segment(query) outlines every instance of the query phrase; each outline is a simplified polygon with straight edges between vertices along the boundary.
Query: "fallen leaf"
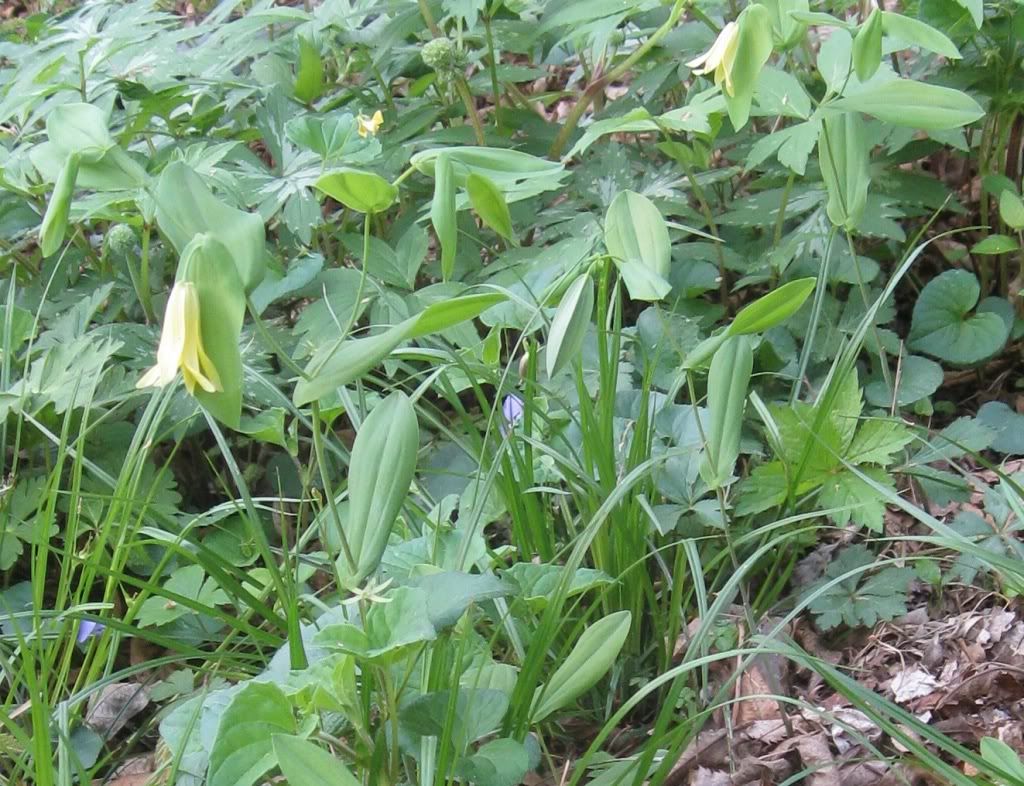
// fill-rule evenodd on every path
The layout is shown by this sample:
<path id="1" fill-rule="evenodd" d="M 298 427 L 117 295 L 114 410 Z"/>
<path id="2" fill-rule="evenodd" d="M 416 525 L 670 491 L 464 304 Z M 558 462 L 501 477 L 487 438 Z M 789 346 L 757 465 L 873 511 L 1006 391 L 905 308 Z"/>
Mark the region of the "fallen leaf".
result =
<path id="1" fill-rule="evenodd" d="M 90 699 L 85 719 L 86 724 L 99 735 L 107 739 L 117 734 L 131 718 L 144 710 L 149 705 L 149 698 L 144 686 L 136 683 L 123 682 L 106 685 Z"/>
<path id="2" fill-rule="evenodd" d="M 899 672 L 892 680 L 890 688 L 897 703 L 903 704 L 914 699 L 930 695 L 939 685 L 938 681 L 924 669 L 917 667 L 912 667 Z"/>

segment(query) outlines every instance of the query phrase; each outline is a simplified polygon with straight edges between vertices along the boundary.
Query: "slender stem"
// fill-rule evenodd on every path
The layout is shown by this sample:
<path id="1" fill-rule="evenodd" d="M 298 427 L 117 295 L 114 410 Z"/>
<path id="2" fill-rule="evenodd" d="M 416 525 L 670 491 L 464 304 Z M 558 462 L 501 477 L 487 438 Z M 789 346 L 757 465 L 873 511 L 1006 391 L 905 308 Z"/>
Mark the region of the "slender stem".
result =
<path id="1" fill-rule="evenodd" d="M 491 18 L 489 14 L 484 14 L 484 21 L 485 37 L 488 50 L 489 67 L 493 97 L 494 115 L 496 129 L 499 135 L 502 133 L 501 108 L 500 103 L 501 95 L 497 72 L 497 56 L 496 56 L 491 23 Z"/>
<path id="2" fill-rule="evenodd" d="M 465 78 L 460 74 L 456 74 L 454 80 L 455 88 L 461 99 L 466 109 L 467 116 L 474 130 L 477 144 L 481 146 L 485 146 L 485 138 L 483 125 L 473 97 Z"/>
<path id="3" fill-rule="evenodd" d="M 153 324 L 157 319 L 152 304 L 152 293 L 150 283 L 150 228 L 148 224 L 144 224 L 142 233 L 140 271 L 139 276 L 139 297 L 147 323 Z"/>
<path id="4" fill-rule="evenodd" d="M 676 0 L 666 22 L 649 36 L 647 40 L 618 65 L 589 85 L 568 115 L 564 124 L 548 152 L 548 158 L 559 159 L 569 139 L 592 102 L 604 87 L 626 72 L 649 52 L 675 26 L 683 11 L 685 0 Z"/>
<path id="5" fill-rule="evenodd" d="M 829 278 L 829 271 L 832 252 L 832 245 L 837 229 L 834 225 L 829 234 L 826 246 L 824 259 L 818 274 L 817 282 L 810 320 L 801 352 L 799 368 L 791 393 L 790 401 L 791 405 L 798 400 L 801 386 L 809 364 L 810 356 L 822 311 L 825 293 Z"/>
<path id="6" fill-rule="evenodd" d="M 439 37 L 444 35 L 434 19 L 429 7 L 427 0 L 417 0 L 420 13 L 433 37 Z"/>
<path id="7" fill-rule="evenodd" d="M 264 323 L 257 311 L 249 295 L 246 295 L 246 306 L 259 334 L 271 350 L 288 369 L 300 378 L 306 378 L 307 374 L 301 367 L 297 365 L 274 337 Z"/>
<path id="8" fill-rule="evenodd" d="M 343 528 L 332 488 L 329 481 L 323 446 L 320 411 L 318 402 L 314 401 L 311 407 L 313 442 L 314 452 L 328 507 L 339 538 L 344 555 L 351 574 L 355 575 L 359 568 Z"/>
<path id="9" fill-rule="evenodd" d="M 791 170 L 784 188 L 774 230 L 774 246 L 777 247 L 780 243 L 785 220 L 787 207 L 790 195 L 795 179 L 795 172 Z"/>
<path id="10" fill-rule="evenodd" d="M 684 171 L 694 193 L 701 207 L 705 220 L 708 225 L 709 231 L 719 242 L 713 243 L 717 255 L 719 272 L 720 298 L 727 315 L 731 313 L 729 294 L 730 288 L 724 253 L 713 212 L 703 190 L 700 186 L 690 165 L 684 163 Z"/>

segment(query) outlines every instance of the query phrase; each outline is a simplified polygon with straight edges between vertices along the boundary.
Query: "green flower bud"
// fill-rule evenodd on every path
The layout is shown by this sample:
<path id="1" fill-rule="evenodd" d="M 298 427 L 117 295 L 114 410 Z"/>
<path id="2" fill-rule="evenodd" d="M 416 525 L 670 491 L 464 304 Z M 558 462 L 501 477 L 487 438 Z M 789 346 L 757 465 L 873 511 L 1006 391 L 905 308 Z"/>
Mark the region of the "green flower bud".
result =
<path id="1" fill-rule="evenodd" d="M 465 67 L 466 63 L 465 54 L 449 39 L 445 37 L 438 37 L 428 42 L 422 47 L 421 56 L 427 66 L 438 72 L 450 72 Z"/>
<path id="2" fill-rule="evenodd" d="M 137 251 L 137 238 L 135 232 L 128 224 L 118 224 L 109 228 L 104 238 L 103 245 L 103 253 L 105 257 L 121 262 L 136 255 Z"/>

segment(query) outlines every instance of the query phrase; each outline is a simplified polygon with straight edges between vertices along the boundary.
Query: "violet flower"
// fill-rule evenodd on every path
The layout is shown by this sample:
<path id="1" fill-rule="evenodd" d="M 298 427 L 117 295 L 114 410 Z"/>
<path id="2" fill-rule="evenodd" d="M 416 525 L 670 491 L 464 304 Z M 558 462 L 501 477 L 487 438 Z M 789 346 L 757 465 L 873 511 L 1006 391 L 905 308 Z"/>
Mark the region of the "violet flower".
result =
<path id="1" fill-rule="evenodd" d="M 89 638 L 100 636 L 105 629 L 105 625 L 101 623 L 89 620 L 83 620 L 79 622 L 76 640 L 78 644 L 84 644 Z"/>
<path id="2" fill-rule="evenodd" d="M 515 426 L 523 417 L 525 404 L 522 398 L 515 393 L 511 393 L 505 397 L 502 406 L 502 411 L 505 421 L 508 426 Z"/>

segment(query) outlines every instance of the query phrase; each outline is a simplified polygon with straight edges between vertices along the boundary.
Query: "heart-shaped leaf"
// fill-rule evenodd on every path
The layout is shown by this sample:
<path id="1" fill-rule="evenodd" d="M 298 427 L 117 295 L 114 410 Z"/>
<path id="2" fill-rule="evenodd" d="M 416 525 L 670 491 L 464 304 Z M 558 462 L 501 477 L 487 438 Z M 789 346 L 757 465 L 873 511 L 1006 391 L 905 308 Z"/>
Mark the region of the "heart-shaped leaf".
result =
<path id="1" fill-rule="evenodd" d="M 1009 328 L 1002 316 L 991 309 L 972 311 L 978 303 L 980 287 L 974 275 L 964 270 L 951 270 L 941 274 L 926 285 L 913 309 L 910 344 L 912 348 L 955 364 L 968 365 L 981 361 L 997 353 L 1004 345 L 1009 335 Z"/>

